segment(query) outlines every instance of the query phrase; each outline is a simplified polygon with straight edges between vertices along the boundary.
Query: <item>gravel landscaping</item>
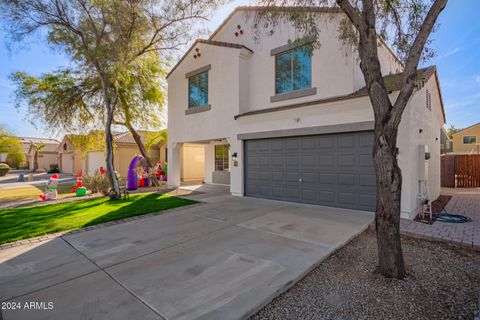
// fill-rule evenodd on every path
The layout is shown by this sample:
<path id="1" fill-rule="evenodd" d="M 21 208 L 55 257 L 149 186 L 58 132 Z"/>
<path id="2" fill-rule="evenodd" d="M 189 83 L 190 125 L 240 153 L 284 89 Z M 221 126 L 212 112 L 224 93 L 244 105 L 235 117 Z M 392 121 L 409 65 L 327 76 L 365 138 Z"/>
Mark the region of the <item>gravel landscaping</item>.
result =
<path id="1" fill-rule="evenodd" d="M 302 280 L 257 313 L 249 320 L 270 319 L 431 319 L 473 319 L 479 310 L 480 288 L 480 252 L 449 246 L 445 244 L 407 238 L 403 238 L 403 247 L 408 276 L 402 281 L 386 278 L 373 272 L 377 259 L 375 234 L 371 231 L 367 231 L 338 251 L 322 263 Z"/>

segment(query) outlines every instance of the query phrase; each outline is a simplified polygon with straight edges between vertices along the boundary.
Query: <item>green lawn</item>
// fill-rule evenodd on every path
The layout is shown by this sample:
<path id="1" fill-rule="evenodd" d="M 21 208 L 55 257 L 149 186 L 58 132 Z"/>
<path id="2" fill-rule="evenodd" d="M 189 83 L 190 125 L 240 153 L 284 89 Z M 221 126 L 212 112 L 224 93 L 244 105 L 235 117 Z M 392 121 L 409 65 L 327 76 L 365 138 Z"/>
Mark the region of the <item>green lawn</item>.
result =
<path id="1" fill-rule="evenodd" d="M 83 200 L 67 203 L 61 203 L 42 206 L 24 207 L 5 210 L 0 210 L 0 244 L 22 239 L 39 236 L 50 233 L 74 229 L 120 219 L 192 204 L 197 202 L 191 200 L 178 198 L 173 196 L 166 195 L 162 195 L 155 193 L 140 194 L 130 195 L 130 199 L 114 201 L 111 201 L 107 198 L 99 198 L 87 200 Z"/>

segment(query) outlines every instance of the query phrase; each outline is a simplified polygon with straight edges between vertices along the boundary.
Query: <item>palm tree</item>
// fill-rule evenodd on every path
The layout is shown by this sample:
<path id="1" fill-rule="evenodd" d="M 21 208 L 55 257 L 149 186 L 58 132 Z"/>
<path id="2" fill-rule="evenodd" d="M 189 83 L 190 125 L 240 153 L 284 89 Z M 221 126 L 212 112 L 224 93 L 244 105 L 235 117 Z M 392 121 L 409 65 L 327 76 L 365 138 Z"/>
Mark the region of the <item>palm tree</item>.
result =
<path id="1" fill-rule="evenodd" d="M 34 154 L 34 158 L 33 171 L 34 172 L 38 170 L 38 156 L 39 152 L 40 152 L 44 149 L 46 145 L 44 144 L 36 144 L 32 142 L 31 143 L 31 148 L 33 148 L 35 152 Z"/>

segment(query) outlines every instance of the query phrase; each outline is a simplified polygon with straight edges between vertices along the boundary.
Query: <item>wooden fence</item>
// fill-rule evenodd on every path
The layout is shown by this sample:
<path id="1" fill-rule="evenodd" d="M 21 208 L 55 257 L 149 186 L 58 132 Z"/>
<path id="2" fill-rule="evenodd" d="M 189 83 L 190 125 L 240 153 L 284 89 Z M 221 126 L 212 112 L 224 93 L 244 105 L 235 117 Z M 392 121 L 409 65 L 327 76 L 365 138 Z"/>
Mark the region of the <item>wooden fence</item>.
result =
<path id="1" fill-rule="evenodd" d="M 480 187 L 480 154 L 471 154 L 467 155 L 441 155 L 441 183 L 442 187 L 448 187 L 471 188 Z"/>

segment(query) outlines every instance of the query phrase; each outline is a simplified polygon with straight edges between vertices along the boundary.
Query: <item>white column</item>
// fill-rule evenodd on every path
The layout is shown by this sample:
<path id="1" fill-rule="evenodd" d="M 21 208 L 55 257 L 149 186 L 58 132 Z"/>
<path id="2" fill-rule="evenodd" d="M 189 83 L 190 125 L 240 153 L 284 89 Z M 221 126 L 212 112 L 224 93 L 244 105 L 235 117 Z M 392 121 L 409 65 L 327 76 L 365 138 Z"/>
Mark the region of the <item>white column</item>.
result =
<path id="1" fill-rule="evenodd" d="M 167 183 L 168 187 L 176 187 L 180 186 L 181 166 L 182 165 L 181 160 L 181 154 L 183 143 L 177 143 L 168 141 L 168 181 Z"/>
<path id="2" fill-rule="evenodd" d="M 237 196 L 243 196 L 244 188 L 244 175 L 243 170 L 244 166 L 243 159 L 243 140 L 238 140 L 236 136 L 227 139 L 230 145 L 230 191 L 232 195 Z M 235 164 L 232 159 L 232 155 L 236 153 L 237 155 L 237 160 Z"/>
<path id="3" fill-rule="evenodd" d="M 214 170 L 214 160 L 215 162 L 214 155 L 214 145 L 210 143 L 205 145 L 205 177 L 204 179 L 205 183 L 210 184 L 212 183 L 212 173 Z"/>

